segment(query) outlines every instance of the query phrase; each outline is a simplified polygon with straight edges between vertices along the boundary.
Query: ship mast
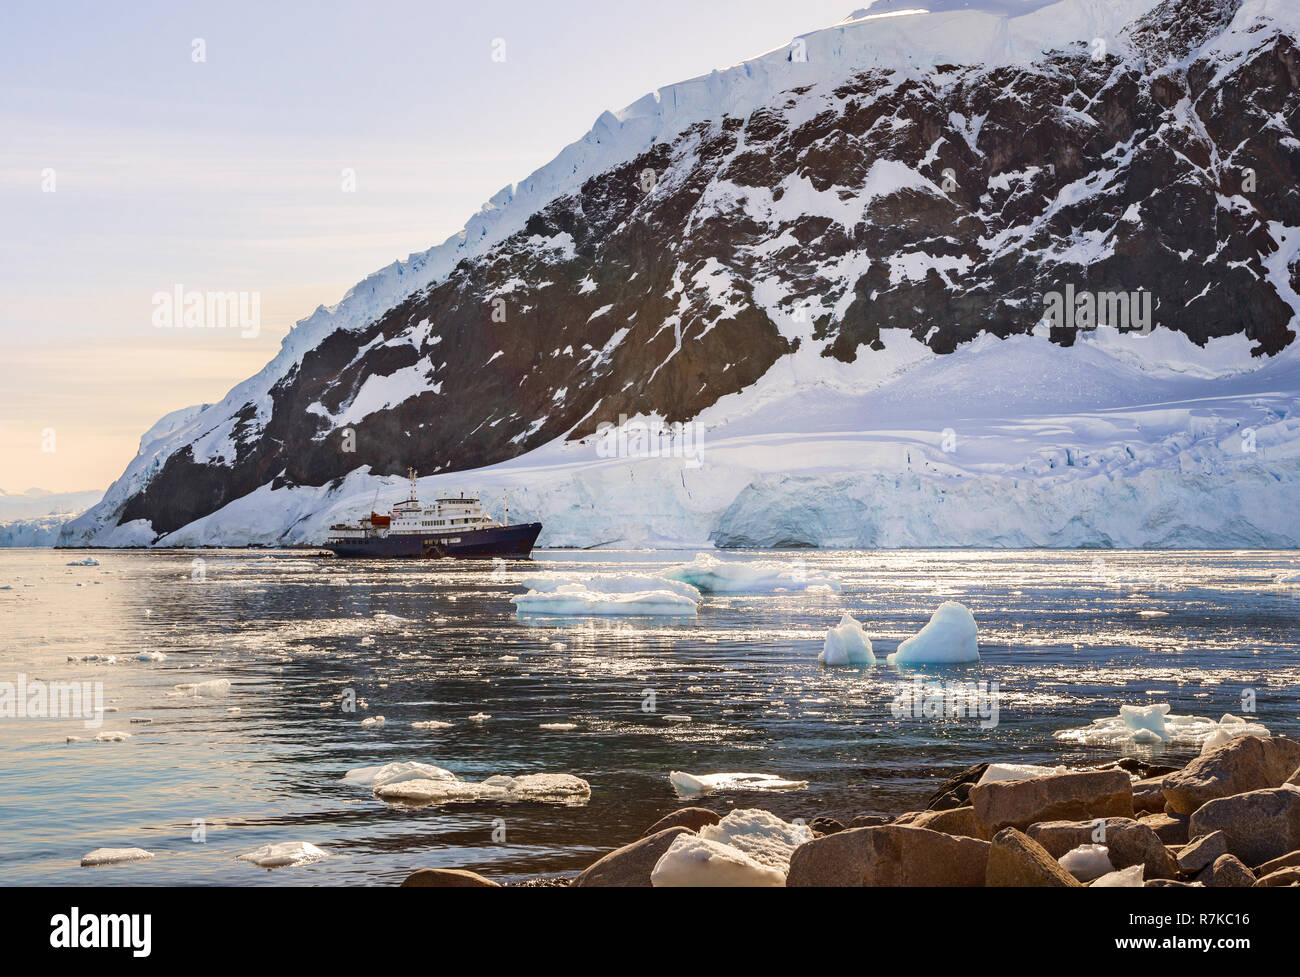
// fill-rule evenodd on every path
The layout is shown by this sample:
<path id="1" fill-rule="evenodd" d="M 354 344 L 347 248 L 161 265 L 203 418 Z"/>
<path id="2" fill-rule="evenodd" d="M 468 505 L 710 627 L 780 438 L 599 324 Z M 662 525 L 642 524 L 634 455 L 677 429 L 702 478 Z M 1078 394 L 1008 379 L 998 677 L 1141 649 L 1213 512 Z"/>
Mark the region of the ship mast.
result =
<path id="1" fill-rule="evenodd" d="M 417 471 L 412 467 L 408 467 L 408 476 L 410 484 L 410 495 L 408 501 L 413 502 L 418 502 L 417 481 Z"/>

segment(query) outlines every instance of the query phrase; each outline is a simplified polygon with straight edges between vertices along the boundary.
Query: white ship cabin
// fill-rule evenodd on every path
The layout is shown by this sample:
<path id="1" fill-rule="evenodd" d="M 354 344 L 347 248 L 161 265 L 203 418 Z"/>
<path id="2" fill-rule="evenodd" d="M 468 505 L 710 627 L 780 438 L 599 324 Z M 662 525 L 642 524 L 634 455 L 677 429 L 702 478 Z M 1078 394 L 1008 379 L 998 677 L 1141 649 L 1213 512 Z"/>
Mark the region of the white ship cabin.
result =
<path id="1" fill-rule="evenodd" d="M 372 535 L 453 533 L 489 528 L 498 524 L 483 510 L 478 496 L 463 494 L 439 498 L 430 506 L 423 505 L 418 498 L 415 471 L 409 470 L 411 488 L 409 497 L 393 506 L 387 516 L 372 513 L 360 520 L 360 525 L 336 525 L 331 527 L 331 536 L 336 539 L 363 539 Z"/>

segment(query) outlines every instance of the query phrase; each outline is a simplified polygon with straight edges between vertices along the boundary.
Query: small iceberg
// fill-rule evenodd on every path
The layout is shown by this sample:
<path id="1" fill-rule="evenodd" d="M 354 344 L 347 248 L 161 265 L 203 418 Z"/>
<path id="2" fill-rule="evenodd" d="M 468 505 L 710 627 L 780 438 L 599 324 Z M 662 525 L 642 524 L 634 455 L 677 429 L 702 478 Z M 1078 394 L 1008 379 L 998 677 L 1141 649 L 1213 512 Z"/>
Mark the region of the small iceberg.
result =
<path id="1" fill-rule="evenodd" d="M 94 742 L 122 742 L 131 738 L 131 734 L 119 731 L 99 733 L 93 738 Z"/>
<path id="2" fill-rule="evenodd" d="M 700 838 L 735 848 L 759 863 L 779 869 L 784 876 L 788 872 L 791 855 L 797 846 L 815 838 L 809 826 L 785 821 L 767 811 L 756 809 L 742 809 L 730 812 L 717 823 L 703 826 L 697 831 Z"/>
<path id="3" fill-rule="evenodd" d="M 827 665 L 874 665 L 876 661 L 872 645 L 861 624 L 845 612 L 838 625 L 827 631 L 823 649 L 818 659 Z"/>
<path id="4" fill-rule="evenodd" d="M 706 594 L 772 593 L 782 591 L 806 591 L 810 589 L 838 592 L 842 589 L 841 583 L 833 578 L 809 573 L 802 563 L 766 561 L 744 562 L 721 560 L 701 552 L 692 563 L 675 566 L 664 571 L 663 577 L 685 583 Z"/>
<path id="5" fill-rule="evenodd" d="M 153 858 L 155 854 L 140 848 L 98 848 L 83 856 L 80 863 L 82 867 L 88 867 L 113 864 L 143 860 Z"/>
<path id="6" fill-rule="evenodd" d="M 1057 861 L 1064 869 L 1081 882 L 1090 882 L 1115 872 L 1115 868 L 1109 856 L 1109 851 L 1106 846 L 1098 844 L 1086 844 L 1075 848 L 1060 857 Z"/>
<path id="7" fill-rule="evenodd" d="M 900 643 L 896 652 L 888 656 L 887 661 L 894 664 L 916 665 L 927 664 L 956 664 L 980 661 L 976 623 L 970 611 L 958 602 L 948 601 L 941 604 L 921 631 Z"/>
<path id="8" fill-rule="evenodd" d="M 408 780 L 424 779 L 429 780 L 455 780 L 456 776 L 448 770 L 434 765 L 419 762 L 409 761 L 357 768 L 346 773 L 342 779 L 345 783 L 372 788 Z"/>
<path id="9" fill-rule="evenodd" d="M 68 566 L 100 566 L 99 562 L 91 557 L 88 557 L 79 561 L 72 561 L 65 564 Z"/>
<path id="10" fill-rule="evenodd" d="M 760 773 L 721 773 L 694 775 L 679 771 L 670 771 L 669 780 L 680 796 L 693 796 L 720 791 L 780 791 L 804 789 L 809 782 L 786 780 L 773 775 Z"/>
<path id="11" fill-rule="evenodd" d="M 717 887 L 781 887 L 785 885 L 786 873 L 777 868 L 763 864 L 734 847 L 688 833 L 679 835 L 656 863 L 651 873 L 651 885 L 656 887 L 708 886 Z"/>
<path id="12" fill-rule="evenodd" d="M 283 842 L 265 845 L 253 851 L 237 856 L 237 860 L 247 861 L 267 869 L 303 865 L 318 861 L 328 857 L 329 853 L 312 844 L 304 842 Z"/>

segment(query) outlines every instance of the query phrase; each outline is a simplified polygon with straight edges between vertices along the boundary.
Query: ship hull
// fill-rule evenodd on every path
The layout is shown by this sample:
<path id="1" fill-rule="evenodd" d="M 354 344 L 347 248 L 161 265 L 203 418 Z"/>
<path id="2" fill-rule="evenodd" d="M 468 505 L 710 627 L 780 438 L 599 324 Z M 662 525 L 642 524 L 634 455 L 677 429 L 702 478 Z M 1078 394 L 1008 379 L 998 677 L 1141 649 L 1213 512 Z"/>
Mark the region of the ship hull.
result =
<path id="1" fill-rule="evenodd" d="M 543 526 L 539 522 L 509 526 L 498 526 L 450 534 L 427 534 L 405 533 L 376 536 L 358 540 L 330 540 L 323 547 L 344 558 L 496 558 L 523 558 L 529 555 Z"/>

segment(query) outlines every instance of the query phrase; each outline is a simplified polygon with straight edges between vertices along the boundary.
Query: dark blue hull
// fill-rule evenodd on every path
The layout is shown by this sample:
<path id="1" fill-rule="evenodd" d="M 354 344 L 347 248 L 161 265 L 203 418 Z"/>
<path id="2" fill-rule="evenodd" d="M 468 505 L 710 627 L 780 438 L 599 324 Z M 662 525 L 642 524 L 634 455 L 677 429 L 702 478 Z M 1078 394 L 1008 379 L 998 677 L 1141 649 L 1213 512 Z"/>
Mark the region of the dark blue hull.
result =
<path id="1" fill-rule="evenodd" d="M 330 541 L 323 545 L 337 556 L 348 558 L 494 558 L 521 558 L 529 555 L 542 528 L 540 522 L 510 526 L 486 528 L 451 534 L 403 534 L 372 537 L 360 540 Z"/>

